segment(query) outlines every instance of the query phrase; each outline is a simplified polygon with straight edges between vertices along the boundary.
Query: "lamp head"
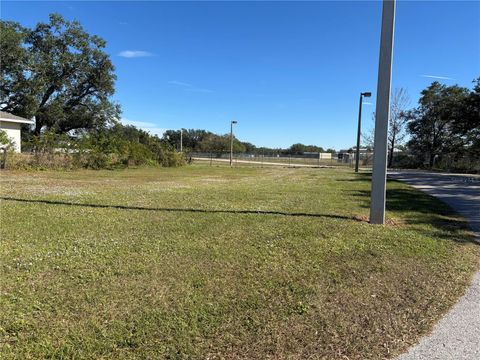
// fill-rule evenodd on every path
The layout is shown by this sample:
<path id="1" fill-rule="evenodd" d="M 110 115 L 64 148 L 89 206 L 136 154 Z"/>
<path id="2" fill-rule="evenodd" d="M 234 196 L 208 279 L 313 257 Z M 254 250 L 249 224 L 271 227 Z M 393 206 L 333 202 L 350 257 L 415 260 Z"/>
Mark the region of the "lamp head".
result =
<path id="1" fill-rule="evenodd" d="M 237 122 L 238 121 L 234 120 L 230 123 L 235 124 L 237 124 Z"/>
<path id="2" fill-rule="evenodd" d="M 366 92 L 362 93 L 363 96 L 366 97 L 371 97 L 371 92 Z"/>

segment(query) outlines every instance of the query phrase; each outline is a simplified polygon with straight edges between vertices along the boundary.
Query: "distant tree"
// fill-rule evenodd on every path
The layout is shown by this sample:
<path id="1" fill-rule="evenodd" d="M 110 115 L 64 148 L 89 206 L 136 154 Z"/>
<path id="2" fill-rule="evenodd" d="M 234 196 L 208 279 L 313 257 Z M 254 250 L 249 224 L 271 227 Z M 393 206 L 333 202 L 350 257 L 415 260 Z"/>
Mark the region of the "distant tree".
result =
<path id="1" fill-rule="evenodd" d="M 292 145 L 291 145 L 287 152 L 290 154 L 302 154 L 306 152 L 324 152 L 324 148 L 314 145 L 305 145 L 301 143 L 297 143 Z"/>
<path id="2" fill-rule="evenodd" d="M 398 145 L 402 145 L 406 135 L 406 126 L 408 119 L 405 115 L 405 113 L 410 102 L 409 96 L 404 88 L 397 88 L 394 92 L 390 109 L 390 115 L 388 131 L 388 149 L 389 153 L 388 160 L 388 167 L 391 167 L 393 163 L 394 152 Z"/>
<path id="3" fill-rule="evenodd" d="M 208 136 L 214 134 L 205 130 L 195 129 L 182 129 L 183 133 L 183 148 L 193 151 L 200 151 L 200 145 L 203 140 Z M 181 130 L 167 130 L 163 135 L 162 139 L 169 143 L 173 148 L 179 148 L 180 142 L 180 138 Z"/>
<path id="4" fill-rule="evenodd" d="M 404 88 L 396 88 L 393 93 L 390 108 L 390 115 L 388 127 L 388 167 L 391 167 L 393 163 L 393 157 L 395 149 L 404 144 L 404 141 L 407 134 L 406 130 L 406 126 L 408 119 L 406 116 L 407 107 L 409 106 L 410 100 L 409 96 Z M 362 137 L 363 147 L 373 149 L 374 141 L 374 127 L 369 131 L 362 133 Z M 375 113 L 372 113 L 372 121 L 375 126 Z"/>
<path id="5" fill-rule="evenodd" d="M 226 152 L 230 151 L 230 135 L 228 134 L 222 135 L 222 136 L 214 134 L 209 134 L 204 138 L 200 144 L 200 150 L 206 152 L 218 152 L 216 153 Z M 238 153 L 245 152 L 246 148 L 244 144 L 242 144 L 239 140 L 234 137 L 233 146 L 233 152 Z"/>
<path id="6" fill-rule="evenodd" d="M 288 149 L 290 154 L 301 154 L 304 152 L 305 152 L 306 147 L 305 145 L 300 143 L 296 143 L 296 144 L 291 145 L 289 149 Z"/>
<path id="7" fill-rule="evenodd" d="M 61 133 L 79 129 L 91 129 L 104 127 L 117 121 L 120 114 L 120 108 L 109 99 L 114 92 L 114 82 L 116 78 L 113 65 L 104 49 L 106 44 L 104 40 L 94 35 L 89 35 L 77 21 L 67 21 L 59 14 L 51 14 L 49 23 L 40 23 L 33 29 L 27 29 L 14 22 L 1 21 L 2 36 L 0 38 L 2 77 L 0 106 L 2 110 L 29 118 L 35 116 L 36 120 L 34 134 L 38 135 L 43 128 Z"/>
<path id="8" fill-rule="evenodd" d="M 454 132 L 463 139 L 466 151 L 472 158 L 480 159 L 480 77 L 473 81 L 474 85 L 473 90 L 464 98 L 462 102 L 456 103 L 457 108 L 455 112 L 456 115 L 453 120 L 452 125 L 452 131 Z"/>
<path id="9" fill-rule="evenodd" d="M 408 121 L 408 130 L 411 136 L 408 145 L 412 152 L 419 157 L 426 157 L 429 167 L 433 167 L 436 156 L 451 152 L 463 152 L 465 143 L 454 125 L 462 115 L 463 104 L 466 102 L 469 93 L 468 89 L 460 87 L 456 85 L 450 86 L 443 85 L 438 82 L 433 82 L 429 87 L 421 92 L 421 96 L 419 100 L 419 106 L 405 114 Z"/>
<path id="10" fill-rule="evenodd" d="M 242 143 L 245 147 L 245 152 L 250 153 L 255 152 L 257 149 L 255 145 L 251 143 L 247 142 L 242 142 Z"/>
<path id="11" fill-rule="evenodd" d="M 123 139 L 127 141 L 134 142 L 146 145 L 150 143 L 152 138 L 157 137 L 151 135 L 146 131 L 138 128 L 132 125 L 125 125 L 118 123 L 106 129 L 105 128 L 105 132 L 112 136 Z"/>

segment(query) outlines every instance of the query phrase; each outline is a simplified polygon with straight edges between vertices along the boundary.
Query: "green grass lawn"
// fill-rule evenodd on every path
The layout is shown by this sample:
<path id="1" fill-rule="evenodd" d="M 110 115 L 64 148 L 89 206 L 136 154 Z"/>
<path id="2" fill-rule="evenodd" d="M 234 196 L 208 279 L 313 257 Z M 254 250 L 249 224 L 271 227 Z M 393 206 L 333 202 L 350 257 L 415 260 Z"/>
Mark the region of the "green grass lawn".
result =
<path id="1" fill-rule="evenodd" d="M 0 176 L 1 211 L 0 216 L 0 358 L 36 359 L 45 358 L 159 359 L 275 358 L 354 359 L 385 359 L 403 351 L 431 328 L 463 292 L 479 262 L 480 247 L 474 244 L 465 224 L 443 204 L 399 182 L 388 182 L 387 226 L 375 226 L 353 219 L 368 216 L 370 182 L 367 174 L 354 174 L 350 169 L 300 169 L 241 167 L 235 168 L 195 165 L 182 168 L 59 172 L 3 172 Z"/>

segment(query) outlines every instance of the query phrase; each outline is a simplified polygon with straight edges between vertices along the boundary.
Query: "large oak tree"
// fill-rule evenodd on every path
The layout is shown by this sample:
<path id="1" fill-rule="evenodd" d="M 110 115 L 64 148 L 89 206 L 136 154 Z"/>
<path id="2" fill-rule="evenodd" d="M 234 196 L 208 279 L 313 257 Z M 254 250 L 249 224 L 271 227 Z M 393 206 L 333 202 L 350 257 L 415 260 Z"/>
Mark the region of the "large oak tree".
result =
<path id="1" fill-rule="evenodd" d="M 67 132 L 71 130 L 100 128 L 119 121 L 120 107 L 111 101 L 111 97 L 114 93 L 114 83 L 116 79 L 114 67 L 108 55 L 104 50 L 106 42 L 97 36 L 88 34 L 77 21 L 67 21 L 57 14 L 51 14 L 48 23 L 39 23 L 34 29 L 27 29 L 14 22 L 4 21 L 0 22 L 2 36 L 0 37 L 1 63 L 0 109 L 21 116 L 29 118 L 35 116 L 36 122 L 34 133 L 38 135 L 44 128 L 59 132 Z"/>
<path id="2" fill-rule="evenodd" d="M 405 115 L 409 119 L 408 128 L 410 135 L 410 139 L 408 145 L 412 152 L 420 158 L 425 158 L 430 168 L 434 166 L 435 157 L 453 153 L 460 155 L 468 151 L 468 145 L 466 142 L 466 138 L 458 129 L 458 125 L 464 123 L 465 109 L 465 105 L 469 97 L 469 92 L 467 88 L 460 87 L 456 85 L 452 86 L 447 86 L 434 81 L 430 86 L 421 92 L 421 96 L 419 100 L 419 106 Z"/>

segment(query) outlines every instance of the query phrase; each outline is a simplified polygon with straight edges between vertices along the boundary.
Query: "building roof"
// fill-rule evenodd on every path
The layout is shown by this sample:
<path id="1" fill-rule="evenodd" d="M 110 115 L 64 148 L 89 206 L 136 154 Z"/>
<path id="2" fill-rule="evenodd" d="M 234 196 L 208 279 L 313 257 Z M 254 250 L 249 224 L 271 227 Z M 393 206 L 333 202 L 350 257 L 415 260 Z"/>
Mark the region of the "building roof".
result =
<path id="1" fill-rule="evenodd" d="M 34 124 L 34 121 L 5 112 L 1 111 L 0 112 L 0 121 L 11 122 L 17 123 Z"/>

